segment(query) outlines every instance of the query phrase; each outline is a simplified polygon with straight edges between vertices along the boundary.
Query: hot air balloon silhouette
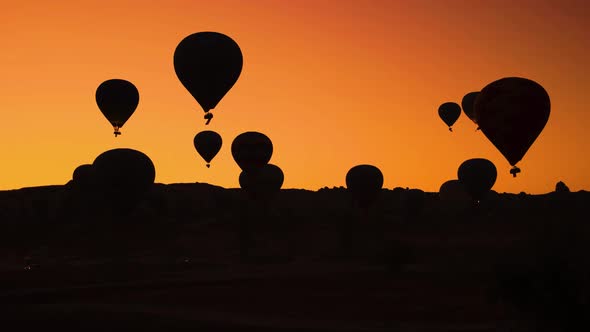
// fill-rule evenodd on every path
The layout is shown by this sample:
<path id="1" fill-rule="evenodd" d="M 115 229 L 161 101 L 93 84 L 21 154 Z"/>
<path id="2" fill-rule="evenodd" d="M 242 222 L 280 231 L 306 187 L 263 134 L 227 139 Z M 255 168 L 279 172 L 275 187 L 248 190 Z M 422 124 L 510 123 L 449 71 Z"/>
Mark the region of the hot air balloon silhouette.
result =
<path id="1" fill-rule="evenodd" d="M 215 32 L 198 32 L 188 36 L 179 43 L 174 53 L 174 66 L 177 77 L 183 85 L 201 106 L 205 113 L 206 125 L 212 120 L 212 113 L 210 113 L 233 86 L 239 77 L 243 66 L 243 59 L 241 51 L 237 43 L 229 37 L 221 33 Z"/>
<path id="2" fill-rule="evenodd" d="M 251 170 L 260 168 L 268 163 L 272 157 L 273 149 L 272 141 L 265 135 L 261 133 L 251 131 L 253 132 L 245 132 L 237 136 L 232 142 L 231 149 L 232 156 L 239 167 L 243 170 Z"/>
<path id="3" fill-rule="evenodd" d="M 439 116 L 445 123 L 449 127 L 449 131 L 453 132 L 452 131 L 452 125 L 456 122 L 459 117 L 461 113 L 461 107 L 457 104 L 453 102 L 445 102 L 439 106 L 438 111 Z"/>
<path id="4" fill-rule="evenodd" d="M 281 188 L 284 181 L 284 175 L 281 169 L 277 166 L 273 164 L 266 164 L 257 169 L 242 171 L 239 176 L 239 181 L 240 187 L 254 199 L 267 199 L 278 192 Z"/>
<path id="5" fill-rule="evenodd" d="M 114 128 L 114 133 L 115 137 L 121 134 L 120 129 L 132 115 L 138 106 L 139 98 L 139 93 L 136 87 L 131 82 L 120 79 L 110 79 L 100 84 L 96 91 L 96 103 L 103 114 Z"/>
<path id="6" fill-rule="evenodd" d="M 209 169 L 211 160 L 218 154 L 220 150 L 222 145 L 222 140 L 221 136 L 217 133 L 213 131 L 202 131 L 195 135 L 193 142 L 194 146 L 196 150 L 203 159 L 208 163 L 206 165 Z"/>
<path id="7" fill-rule="evenodd" d="M 476 121 L 484 134 L 504 156 L 513 167 L 510 172 L 514 177 L 521 171 L 516 165 L 524 156 L 544 128 L 548 120 L 550 112 L 550 98 L 545 89 L 539 84 L 529 79 L 517 77 L 507 77 L 493 82 L 484 87 L 476 99 L 474 105 Z"/>
<path id="8" fill-rule="evenodd" d="M 495 183 L 497 176 L 497 171 L 495 165 L 489 160 L 481 158 L 473 158 L 475 159 L 470 159 L 463 162 L 458 169 L 458 179 L 463 185 L 466 191 L 472 198 L 474 200 L 478 202 L 489 192 Z"/>
<path id="9" fill-rule="evenodd" d="M 462 107 L 464 113 L 470 120 L 476 124 L 477 124 L 475 117 L 474 110 L 474 104 L 476 99 L 480 92 L 478 91 L 473 91 L 475 92 L 470 92 L 465 95 L 462 99 L 461 104 L 461 109 Z M 478 129 L 479 131 L 479 126 Z"/>
<path id="10" fill-rule="evenodd" d="M 139 151 L 126 148 L 119 148 L 104 152 L 95 159 L 92 165 L 97 185 L 97 190 L 101 195 L 104 203 L 108 204 L 117 214 L 123 214 L 131 211 L 149 190 L 151 189 L 155 179 L 155 169 L 154 165 L 148 156 Z"/>
<path id="11" fill-rule="evenodd" d="M 363 210 L 367 210 L 376 200 L 381 191 L 384 180 L 382 173 L 376 166 L 363 164 L 362 165 L 358 165 L 351 168 L 346 175 L 346 184 L 347 188 L 351 193 L 358 206 Z"/>

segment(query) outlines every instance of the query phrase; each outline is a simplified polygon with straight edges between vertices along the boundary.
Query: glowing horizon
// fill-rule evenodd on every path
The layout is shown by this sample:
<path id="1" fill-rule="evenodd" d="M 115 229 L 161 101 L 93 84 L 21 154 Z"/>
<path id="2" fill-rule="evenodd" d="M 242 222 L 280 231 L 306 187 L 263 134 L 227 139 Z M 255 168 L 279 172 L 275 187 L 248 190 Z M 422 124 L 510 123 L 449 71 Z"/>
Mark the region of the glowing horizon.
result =
<path id="1" fill-rule="evenodd" d="M 585 95 L 590 87 L 586 48 L 589 26 L 585 19 L 590 12 L 584 1 L 496 1 L 492 3 L 475 3 L 463 0 L 443 1 L 332 1 L 304 0 L 296 2 L 257 0 L 245 4 L 239 0 L 143 2 L 136 0 L 61 2 L 26 1 L 4 5 L 1 34 L 5 50 L 0 56 L 2 73 L 0 106 L 5 124 L 1 132 L 3 164 L 0 190 L 67 183 L 77 165 L 91 163 L 101 152 L 118 147 L 134 148 L 150 156 L 156 167 L 156 183 L 204 182 L 228 188 L 237 188 L 240 170 L 231 157 L 230 142 L 243 131 L 259 131 L 271 138 L 275 149 L 270 162 L 282 168 L 285 175 L 284 188 L 314 189 L 343 186 L 347 170 L 358 164 L 373 164 L 384 173 L 384 188 L 409 187 L 434 192 L 445 181 L 456 178 L 458 165 L 470 158 L 487 158 L 497 166 L 499 176 L 493 189 L 499 192 L 545 193 L 553 191 L 558 180 L 566 183 L 572 191 L 590 189 L 590 159 L 584 156 L 590 149 L 589 118 L 585 113 Z M 479 90 L 491 81 L 508 76 L 524 76 L 543 85 L 551 97 L 551 113 L 547 125 L 518 166 L 523 172 L 513 179 L 508 162 L 463 113 L 450 132 L 437 114 L 438 106 L 447 101 L 459 103 L 466 93 Z M 180 40 L 197 31 L 219 31 L 231 37 L 239 44 L 245 60 L 240 78 L 214 110 L 214 120 L 205 127 L 202 109 L 176 78 L 171 57 Z M 136 112 L 122 128 L 122 135 L 114 138 L 112 128 L 96 106 L 94 95 L 99 84 L 110 78 L 127 79 L 137 87 L 141 96 Z M 208 170 L 193 146 L 193 136 L 203 130 L 214 130 L 223 137 L 223 146 Z"/>

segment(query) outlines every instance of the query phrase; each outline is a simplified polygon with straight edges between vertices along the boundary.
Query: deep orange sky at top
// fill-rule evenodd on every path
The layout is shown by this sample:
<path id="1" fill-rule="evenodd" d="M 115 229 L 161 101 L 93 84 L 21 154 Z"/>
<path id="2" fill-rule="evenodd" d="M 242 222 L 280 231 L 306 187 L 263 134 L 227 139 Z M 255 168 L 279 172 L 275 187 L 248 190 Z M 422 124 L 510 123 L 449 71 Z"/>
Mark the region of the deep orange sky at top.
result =
<path id="1" fill-rule="evenodd" d="M 0 190 L 68 182 L 76 166 L 92 162 L 99 153 L 117 147 L 135 148 L 149 155 L 157 169 L 157 183 L 204 182 L 235 188 L 240 170 L 231 157 L 230 143 L 239 133 L 252 130 L 264 132 L 273 140 L 274 152 L 271 162 L 281 167 L 285 174 L 284 187 L 313 189 L 344 185 L 345 174 L 353 165 L 364 163 L 376 165 L 383 171 L 387 188 L 402 186 L 437 191 L 442 182 L 456 177 L 457 167 L 466 159 L 480 157 L 490 159 L 498 168 L 496 191 L 542 193 L 553 191 L 556 181 L 563 180 L 573 190 L 590 189 L 590 140 L 587 96 L 590 86 L 587 51 L 590 27 L 585 21 L 590 12 L 585 1 L 437 1 L 304 0 L 126 1 L 38 1 L 4 3 L 0 16 L 2 51 L 0 55 L 0 109 L 2 113 Z M 465 93 L 482 89 L 489 82 L 507 76 L 523 76 L 543 84 L 552 99 L 550 121 L 520 164 L 523 171 L 515 180 L 509 173 L 509 163 L 463 114 L 450 133 L 437 114 L 438 105 L 449 100 L 459 103 Z M 241 46 L 245 65 L 238 81 L 213 112 L 215 116 L 210 126 L 204 126 L 203 111 L 176 78 L 172 60 L 175 47 L 186 36 L 197 31 L 217 31 L 229 35 Z M 96 105 L 94 95 L 98 84 L 110 78 L 124 78 L 134 83 L 140 91 L 140 105 L 117 139 Z M 221 133 L 225 143 L 209 170 L 191 144 L 195 133 L 207 129 Z"/>

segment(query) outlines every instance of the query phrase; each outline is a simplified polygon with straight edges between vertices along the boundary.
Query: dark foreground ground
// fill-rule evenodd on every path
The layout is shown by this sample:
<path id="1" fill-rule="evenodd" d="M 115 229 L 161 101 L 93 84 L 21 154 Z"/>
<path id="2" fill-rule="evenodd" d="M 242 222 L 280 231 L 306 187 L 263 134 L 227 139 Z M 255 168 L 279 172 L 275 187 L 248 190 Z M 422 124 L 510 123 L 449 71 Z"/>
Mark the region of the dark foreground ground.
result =
<path id="1" fill-rule="evenodd" d="M 386 190 L 367 218 L 360 218 L 341 189 L 315 191 L 283 190 L 267 208 L 257 208 L 238 191 L 200 184 L 158 185 L 133 213 L 124 217 L 98 211 L 86 201 L 73 199 L 65 186 L 20 189 L 0 193 L 2 223 L 0 265 L 0 313 L 3 326 L 15 326 L 21 331 L 57 328 L 62 331 L 112 331 L 116 330 L 171 331 L 496 331 L 516 326 L 540 331 L 532 325 L 541 319 L 501 299 L 498 283 L 504 274 L 533 269 L 538 276 L 548 269 L 544 264 L 555 258 L 574 266 L 567 274 L 587 286 L 588 221 L 587 214 L 590 198 L 586 192 L 540 195 L 492 195 L 478 206 L 457 202 L 441 202 L 435 194 L 425 193 L 423 199 L 412 197 L 406 189 Z M 247 257 L 240 254 L 240 235 L 246 223 L 252 236 Z M 25 271 L 25 256 L 36 266 Z"/>

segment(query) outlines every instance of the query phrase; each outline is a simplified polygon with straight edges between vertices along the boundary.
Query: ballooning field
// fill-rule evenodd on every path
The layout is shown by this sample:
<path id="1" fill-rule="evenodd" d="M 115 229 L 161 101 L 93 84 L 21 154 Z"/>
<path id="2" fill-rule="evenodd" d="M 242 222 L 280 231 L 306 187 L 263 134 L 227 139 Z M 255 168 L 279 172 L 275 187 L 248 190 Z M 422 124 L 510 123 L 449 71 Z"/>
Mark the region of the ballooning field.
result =
<path id="1" fill-rule="evenodd" d="M 578 285 L 575 294 L 588 294 L 588 238 L 587 207 L 590 202 L 590 194 L 584 192 L 538 195 L 489 193 L 477 206 L 465 201 L 443 202 L 435 192 L 416 198 L 405 189 L 383 190 L 376 203 L 365 216 L 353 207 L 349 194 L 343 187 L 316 191 L 282 189 L 266 206 L 249 200 L 240 190 L 197 184 L 157 184 L 129 214 L 114 213 L 72 195 L 67 185 L 31 188 L 0 192 L 0 215 L 2 219 L 0 262 L 0 298 L 4 321 L 28 329 L 58 327 L 63 331 L 135 330 L 154 331 L 278 331 L 298 329 L 308 331 L 494 331 L 506 326 L 529 326 L 552 310 L 550 306 L 519 306 L 518 300 L 507 301 L 500 298 L 534 298 L 537 304 L 544 300 L 524 292 L 532 280 L 544 280 L 555 265 L 569 285 Z M 557 290 L 551 301 L 567 306 L 563 283 L 546 282 L 543 289 Z"/>

